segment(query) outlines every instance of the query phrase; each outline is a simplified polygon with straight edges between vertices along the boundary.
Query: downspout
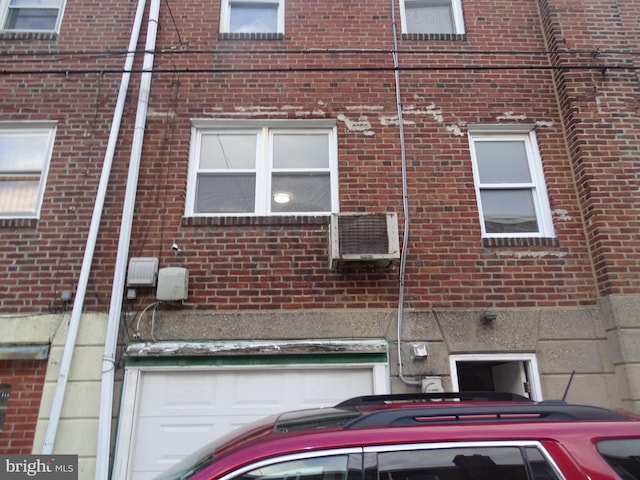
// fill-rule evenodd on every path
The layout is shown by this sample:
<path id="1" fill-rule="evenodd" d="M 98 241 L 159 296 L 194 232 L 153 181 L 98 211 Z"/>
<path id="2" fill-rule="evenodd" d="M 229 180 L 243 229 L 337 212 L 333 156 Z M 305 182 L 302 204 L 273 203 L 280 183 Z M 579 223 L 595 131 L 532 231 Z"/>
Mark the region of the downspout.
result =
<path id="1" fill-rule="evenodd" d="M 411 385 L 421 385 L 421 380 L 410 380 L 405 377 L 403 372 L 402 351 L 402 335 L 404 315 L 404 301 L 407 253 L 410 231 L 410 220 L 407 173 L 406 151 L 403 114 L 400 81 L 398 50 L 395 0 L 391 0 L 391 7 L 393 35 L 393 53 L 395 81 L 395 88 L 401 152 L 402 186 L 404 223 L 403 238 L 399 270 L 399 288 L 397 314 L 397 354 L 398 372 L 399 378 L 403 383 Z"/>
<path id="2" fill-rule="evenodd" d="M 96 196 L 93 213 L 73 306 L 55 390 L 52 402 L 47 429 L 41 454 L 52 454 L 58 427 L 70 369 L 80 322 L 100 224 L 110 175 L 126 99 L 139 33 L 141 28 L 145 5 L 145 0 L 139 0 L 130 38 L 118 95 L 113 117 L 100 180 Z"/>
<path id="3" fill-rule="evenodd" d="M 117 341 L 121 314 L 129 248 L 143 143 L 151 84 L 160 5 L 160 0 L 151 0 L 144 57 L 133 137 L 125 197 L 122 212 L 119 241 L 112 287 L 111 301 L 104 350 L 97 444 L 95 480 L 105 480 L 109 478 L 111 436 Z"/>

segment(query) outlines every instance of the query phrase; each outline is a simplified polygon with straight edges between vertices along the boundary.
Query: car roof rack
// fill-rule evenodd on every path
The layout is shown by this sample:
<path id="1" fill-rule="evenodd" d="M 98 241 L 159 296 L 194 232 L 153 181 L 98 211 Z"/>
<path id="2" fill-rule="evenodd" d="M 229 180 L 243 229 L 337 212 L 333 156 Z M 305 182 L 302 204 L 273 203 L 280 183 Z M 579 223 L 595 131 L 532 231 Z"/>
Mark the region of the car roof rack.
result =
<path id="1" fill-rule="evenodd" d="M 387 404 L 400 402 L 411 403 L 442 401 L 465 401 L 488 402 L 523 402 L 532 403 L 532 400 L 524 396 L 518 394 L 506 392 L 480 391 L 465 391 L 461 392 L 447 392 L 417 393 L 374 395 L 370 395 L 354 397 L 337 404 L 336 408 L 376 406 Z"/>
<path id="2" fill-rule="evenodd" d="M 497 405 L 467 405 L 463 404 L 408 408 L 385 409 L 368 412 L 359 417 L 344 424 L 343 429 L 375 428 L 380 427 L 456 423 L 515 421 L 525 422 L 548 421 L 577 421 L 581 420 L 598 421 L 618 421 L 629 420 L 629 417 L 616 412 L 597 407 L 590 406 L 569 404 L 559 401 L 532 403 L 518 403 Z"/>

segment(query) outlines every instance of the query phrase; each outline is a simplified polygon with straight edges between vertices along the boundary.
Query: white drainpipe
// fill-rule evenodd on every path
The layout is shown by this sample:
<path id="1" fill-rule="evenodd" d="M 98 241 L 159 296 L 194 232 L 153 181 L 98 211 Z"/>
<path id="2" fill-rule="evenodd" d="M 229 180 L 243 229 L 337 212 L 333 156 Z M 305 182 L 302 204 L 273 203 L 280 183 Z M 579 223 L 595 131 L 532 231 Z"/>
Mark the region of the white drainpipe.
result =
<path id="1" fill-rule="evenodd" d="M 145 5 L 145 0 L 139 0 L 138 6 L 133 26 L 116 104 L 99 184 L 82 265 L 70 320 L 56 387 L 53 398 L 46 432 L 42 450 L 42 454 L 52 454 L 57 432 L 70 369 L 80 322 L 100 224 L 112 165 L 126 99 L 138 38 L 141 27 Z"/>
<path id="2" fill-rule="evenodd" d="M 131 233 L 144 135 L 150 92 L 160 5 L 160 0 L 152 0 L 150 6 L 143 70 L 140 83 L 139 94 L 125 196 L 122 212 L 119 242 L 113 281 L 111 299 L 103 359 L 102 379 L 98 431 L 95 480 L 108 480 L 110 463 L 110 444 L 111 436 L 117 340 L 120 321 Z"/>

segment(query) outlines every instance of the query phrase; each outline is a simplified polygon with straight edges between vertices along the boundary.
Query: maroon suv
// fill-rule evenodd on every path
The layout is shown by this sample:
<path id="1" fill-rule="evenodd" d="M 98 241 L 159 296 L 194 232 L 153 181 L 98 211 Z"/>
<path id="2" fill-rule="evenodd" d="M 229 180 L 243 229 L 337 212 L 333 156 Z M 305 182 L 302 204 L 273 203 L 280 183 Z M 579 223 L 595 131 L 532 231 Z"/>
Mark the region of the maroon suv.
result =
<path id="1" fill-rule="evenodd" d="M 568 404 L 562 401 L 534 402 L 516 395 L 481 392 L 466 393 L 385 395 L 352 398 L 333 407 L 284 413 L 240 429 L 205 447 L 176 465 L 157 479 L 230 480 L 586 480 L 640 480 L 640 419 L 635 416 L 590 406 Z"/>

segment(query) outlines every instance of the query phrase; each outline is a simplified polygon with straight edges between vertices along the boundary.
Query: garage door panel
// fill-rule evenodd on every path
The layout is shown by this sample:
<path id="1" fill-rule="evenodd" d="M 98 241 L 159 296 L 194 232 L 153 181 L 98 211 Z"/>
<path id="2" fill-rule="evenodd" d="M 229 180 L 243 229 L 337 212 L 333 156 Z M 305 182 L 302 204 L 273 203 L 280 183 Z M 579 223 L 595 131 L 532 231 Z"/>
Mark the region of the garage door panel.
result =
<path id="1" fill-rule="evenodd" d="M 362 369 L 351 369 L 345 368 L 338 371 L 320 371 L 315 374 L 308 375 L 302 374 L 299 379 L 299 383 L 291 386 L 297 387 L 299 391 L 293 396 L 296 400 L 295 404 L 305 407 L 326 406 L 330 406 L 334 405 L 338 402 L 352 396 L 351 392 L 363 392 L 372 390 L 373 380 L 373 375 L 369 372 L 363 372 Z"/>
<path id="2" fill-rule="evenodd" d="M 211 374 L 205 374 L 201 372 L 148 372 L 143 375 L 141 389 L 144 394 L 141 398 L 139 411 L 149 416 L 169 416 L 177 414 L 185 415 L 211 415 L 215 413 L 216 405 L 216 384 L 215 377 Z M 198 386 L 197 390 L 194 386 Z"/>
<path id="3" fill-rule="evenodd" d="M 145 369 L 141 370 L 136 390 L 136 412 L 131 429 L 131 441 L 129 449 L 128 479 L 143 480 L 153 477 L 204 444 L 241 426 L 268 415 L 288 410 L 332 405 L 348 397 L 374 393 L 373 367 L 369 365 L 361 366 L 343 365 L 337 366 L 297 367 L 276 365 L 253 368 L 219 368 Z"/>
<path id="4" fill-rule="evenodd" d="M 137 440 L 134 452 L 134 470 L 141 471 L 152 469 L 156 469 L 164 464 L 167 466 L 174 463 L 211 439 L 217 437 L 217 431 L 224 428 L 223 423 L 214 417 L 195 417 L 190 421 L 180 418 L 168 418 L 160 419 L 156 417 L 139 418 L 136 432 Z"/>

